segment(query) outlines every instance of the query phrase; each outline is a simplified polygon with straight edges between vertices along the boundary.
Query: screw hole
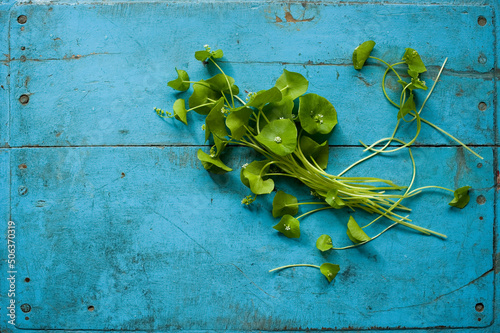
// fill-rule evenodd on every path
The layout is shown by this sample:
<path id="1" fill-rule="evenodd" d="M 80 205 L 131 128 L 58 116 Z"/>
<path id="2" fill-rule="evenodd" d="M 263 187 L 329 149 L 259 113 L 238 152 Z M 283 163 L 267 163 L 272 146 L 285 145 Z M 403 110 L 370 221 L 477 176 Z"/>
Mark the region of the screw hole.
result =
<path id="1" fill-rule="evenodd" d="M 478 24 L 481 26 L 485 26 L 487 22 L 487 19 L 483 16 L 479 16 L 478 19 Z"/>
<path id="2" fill-rule="evenodd" d="M 27 21 L 27 17 L 25 15 L 21 15 L 17 18 L 17 22 L 20 24 L 25 24 Z"/>
<path id="3" fill-rule="evenodd" d="M 26 49 L 25 46 L 22 46 L 21 49 L 22 50 L 24 51 Z"/>
<path id="4" fill-rule="evenodd" d="M 93 312 L 95 310 L 94 306 L 90 305 L 89 307 L 88 305 L 88 311 Z"/>
<path id="5" fill-rule="evenodd" d="M 29 100 L 29 96 L 25 94 L 24 94 L 19 97 L 19 102 L 23 105 L 24 105 L 28 104 Z"/>
<path id="6" fill-rule="evenodd" d="M 26 55 L 25 57 L 24 55 L 20 57 L 20 61 L 23 62 L 27 61 L 26 60 Z"/>
<path id="7" fill-rule="evenodd" d="M 480 102 L 478 105 L 478 109 L 481 111 L 485 111 L 487 108 L 487 104 L 484 102 Z"/>
<path id="8" fill-rule="evenodd" d="M 480 54 L 478 58 L 478 63 L 482 64 L 486 64 L 487 60 L 486 56 L 482 54 Z"/>
<path id="9" fill-rule="evenodd" d="M 482 168 L 483 164 L 482 166 L 482 163 L 478 163 L 477 166 L 477 168 Z"/>
<path id="10" fill-rule="evenodd" d="M 30 278 L 28 277 L 26 277 L 24 281 L 28 283 L 29 281 L 30 283 Z"/>
<path id="11" fill-rule="evenodd" d="M 484 309 L 484 305 L 481 303 L 477 303 L 475 306 L 475 310 L 478 312 L 482 312 Z"/>
<path id="12" fill-rule="evenodd" d="M 483 195 L 479 195 L 476 200 L 476 202 L 480 205 L 481 205 L 485 204 L 486 200 L 486 199 Z"/>

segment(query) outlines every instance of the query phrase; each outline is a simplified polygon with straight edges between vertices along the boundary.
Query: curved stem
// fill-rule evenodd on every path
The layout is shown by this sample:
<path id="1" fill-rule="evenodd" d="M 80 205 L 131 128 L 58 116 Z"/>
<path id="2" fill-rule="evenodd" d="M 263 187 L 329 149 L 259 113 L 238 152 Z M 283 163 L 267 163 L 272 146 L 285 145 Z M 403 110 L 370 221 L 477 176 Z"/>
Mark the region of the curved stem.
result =
<path id="1" fill-rule="evenodd" d="M 221 72 L 224 76 L 225 79 L 228 86 L 229 91 L 231 96 L 232 102 L 232 106 L 234 109 L 234 99 L 232 91 L 231 84 L 230 84 L 227 76 L 217 63 L 211 58 L 213 57 L 209 57 L 209 58 L 212 62 Z"/>
<path id="2" fill-rule="evenodd" d="M 338 248 L 332 247 L 333 250 L 344 250 L 346 249 L 358 247 L 364 245 L 369 242 L 372 241 L 390 229 L 398 224 L 398 222 L 392 224 L 391 225 L 378 234 L 370 239 L 370 240 L 356 244 Z"/>
<path id="3" fill-rule="evenodd" d="M 269 270 L 269 272 L 271 272 L 283 269 L 294 267 L 312 267 L 320 269 L 320 266 L 316 265 L 306 264 L 295 264 L 293 265 L 288 265 L 279 267 Z"/>

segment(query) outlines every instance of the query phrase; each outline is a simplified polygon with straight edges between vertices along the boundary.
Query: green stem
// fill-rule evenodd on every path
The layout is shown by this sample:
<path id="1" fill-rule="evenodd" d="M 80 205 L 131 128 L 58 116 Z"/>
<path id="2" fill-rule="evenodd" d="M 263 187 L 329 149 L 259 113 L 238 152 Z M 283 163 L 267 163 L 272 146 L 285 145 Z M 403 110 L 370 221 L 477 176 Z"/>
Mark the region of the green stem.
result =
<path id="1" fill-rule="evenodd" d="M 269 270 L 269 272 L 271 272 L 283 269 L 294 267 L 312 267 L 320 269 L 320 266 L 308 264 L 296 264 L 292 265 L 288 265 L 279 267 Z"/>
<path id="2" fill-rule="evenodd" d="M 221 68 L 212 58 L 213 57 L 209 57 L 209 58 L 212 62 L 221 72 L 224 76 L 225 79 L 228 86 L 232 101 L 232 106 L 234 109 L 234 99 L 232 91 L 231 84 L 230 84 L 227 76 Z"/>
<path id="3" fill-rule="evenodd" d="M 334 207 L 330 207 L 330 206 L 328 207 L 318 208 L 307 212 L 295 218 L 297 219 L 297 220 L 303 217 L 304 216 L 311 214 L 315 212 L 327 209 L 331 209 Z"/>
<path id="4" fill-rule="evenodd" d="M 370 240 L 356 244 L 338 248 L 332 247 L 333 250 L 344 250 L 346 249 L 358 247 L 364 245 L 369 242 L 372 241 L 390 229 L 398 224 L 397 222 L 392 224 L 391 225 L 378 234 L 370 239 Z"/>
<path id="5" fill-rule="evenodd" d="M 243 105 L 247 105 L 246 104 L 239 96 L 235 95 L 233 96 L 240 101 Z"/>

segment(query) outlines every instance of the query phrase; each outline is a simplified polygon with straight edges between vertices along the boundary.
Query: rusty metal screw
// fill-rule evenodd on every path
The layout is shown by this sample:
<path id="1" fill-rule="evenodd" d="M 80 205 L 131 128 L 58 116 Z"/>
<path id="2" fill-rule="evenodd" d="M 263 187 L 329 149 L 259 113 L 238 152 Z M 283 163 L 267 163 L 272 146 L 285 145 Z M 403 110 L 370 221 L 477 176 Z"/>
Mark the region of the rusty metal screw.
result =
<path id="1" fill-rule="evenodd" d="M 25 313 L 27 313 L 31 311 L 31 306 L 29 304 L 25 303 L 26 304 L 23 304 L 20 306 L 21 310 Z"/>
<path id="2" fill-rule="evenodd" d="M 25 94 L 24 94 L 19 97 L 19 102 L 23 105 L 24 105 L 28 104 L 29 100 L 29 96 Z"/>

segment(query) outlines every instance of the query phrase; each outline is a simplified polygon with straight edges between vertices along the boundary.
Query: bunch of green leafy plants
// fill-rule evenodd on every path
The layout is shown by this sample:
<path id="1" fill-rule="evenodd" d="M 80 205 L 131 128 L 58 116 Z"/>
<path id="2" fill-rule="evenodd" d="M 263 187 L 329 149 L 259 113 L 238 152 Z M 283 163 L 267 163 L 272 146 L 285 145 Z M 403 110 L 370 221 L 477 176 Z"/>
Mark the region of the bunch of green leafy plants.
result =
<path id="1" fill-rule="evenodd" d="M 308 80 L 300 74 L 285 69 L 273 87 L 249 94 L 245 101 L 239 97 L 240 90 L 233 78 L 225 74 L 216 61 L 224 56 L 222 50 L 213 51 L 206 45 L 204 50 L 195 52 L 195 58 L 205 64 L 210 63 L 221 72 L 207 80 L 191 81 L 186 71 L 176 69 L 177 78 L 167 83 L 172 88 L 179 91 L 187 91 L 192 84 L 193 91 L 188 100 L 189 109 L 184 99 L 177 99 L 173 105 L 173 113 L 155 108 L 157 115 L 166 118 L 174 118 L 187 125 L 187 113 L 193 111 L 205 116 L 205 141 L 213 143 L 208 153 L 199 148 L 197 155 L 204 168 L 210 172 L 220 174 L 232 171 L 222 160 L 224 150 L 229 144 L 250 147 L 262 156 L 242 166 L 240 176 L 242 182 L 253 193 L 242 200 L 242 204 L 249 205 L 259 196 L 271 193 L 275 188 L 273 177 L 295 178 L 307 186 L 316 199 L 310 202 L 299 202 L 295 196 L 279 190 L 273 198 L 272 216 L 281 220 L 273 227 L 288 238 L 300 238 L 300 219 L 315 212 L 331 209 L 360 209 L 378 216 L 361 228 L 351 215 L 347 222 L 346 235 L 355 244 L 344 247 L 334 247 L 330 235 L 323 235 L 317 240 L 316 247 L 321 251 L 346 249 L 366 244 L 398 224 L 411 228 L 425 234 L 446 237 L 442 234 L 413 224 L 408 217 L 400 213 L 412 210 L 402 204 L 403 200 L 419 194 L 425 189 L 436 188 L 454 193 L 454 198 L 449 204 L 461 209 L 469 202 L 468 187 L 462 187 L 455 191 L 437 186 L 429 186 L 412 189 L 415 173 L 415 163 L 409 146 L 414 143 L 420 131 L 422 121 L 447 134 L 441 129 L 419 117 L 426 99 L 417 113 L 413 90 L 427 88 L 419 78 L 419 74 L 425 72 L 425 67 L 416 50 L 406 49 L 402 62 L 391 65 L 384 61 L 370 56 L 375 42 L 369 41 L 360 45 L 353 53 L 353 63 L 356 69 L 361 69 L 368 58 L 376 59 L 388 66 L 381 81 L 385 95 L 391 104 L 398 108 L 398 122 L 393 134 L 368 146 L 362 143 L 372 153 L 356 162 L 335 176 L 326 172 L 329 155 L 328 141 L 316 142 L 317 134 L 328 135 L 337 125 L 337 114 L 333 105 L 325 98 L 313 93 L 308 93 Z M 360 163 L 378 154 L 394 152 L 404 148 L 408 149 L 413 167 L 413 178 L 408 186 L 399 186 L 389 180 L 372 177 L 349 177 L 343 175 Z M 399 103 L 392 101 L 385 92 L 385 78 L 390 70 L 396 74 L 402 86 L 401 97 Z M 401 119 L 409 122 L 417 121 L 416 137 L 407 143 L 395 137 Z M 337 264 L 325 263 L 320 266 L 307 264 L 296 264 L 279 267 L 272 270 L 301 266 L 316 267 L 330 282 L 341 269 Z M 394 223 L 372 238 L 362 229 L 384 217 Z M 404 81 L 394 67 L 403 64 L 407 65 L 410 82 Z M 300 205 L 321 206 L 297 216 Z M 408 115 L 413 116 L 409 121 L 404 118 Z M 400 144 L 396 148 L 391 143 Z"/>

